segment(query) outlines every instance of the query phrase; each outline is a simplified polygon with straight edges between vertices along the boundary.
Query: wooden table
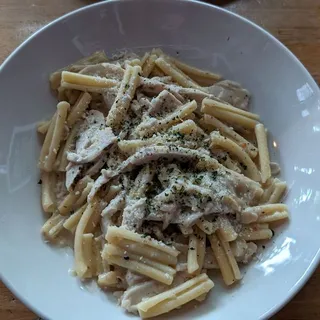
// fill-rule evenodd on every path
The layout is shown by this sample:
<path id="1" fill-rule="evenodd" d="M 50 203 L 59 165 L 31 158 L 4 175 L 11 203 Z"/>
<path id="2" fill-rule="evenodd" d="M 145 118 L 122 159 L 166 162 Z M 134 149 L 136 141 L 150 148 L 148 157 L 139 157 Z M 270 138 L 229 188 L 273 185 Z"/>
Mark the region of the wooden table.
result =
<path id="1" fill-rule="evenodd" d="M 207 1 L 224 7 L 248 18 L 269 31 L 284 43 L 304 64 L 318 82 L 320 81 L 320 0 L 238 0 L 233 1 L 221 0 L 213 1 Z M 54 19 L 70 11 L 95 2 L 86 0 L 0 0 L 0 37 L 1 41 L 0 54 L 0 63 L 4 60 L 14 48 L 34 32 Z M 319 267 L 308 283 L 288 305 L 272 318 L 279 320 L 292 320 L 296 319 L 315 320 L 320 319 L 320 269 Z M 13 296 L 7 288 L 0 281 L 0 320 L 34 320 L 39 318 Z"/>

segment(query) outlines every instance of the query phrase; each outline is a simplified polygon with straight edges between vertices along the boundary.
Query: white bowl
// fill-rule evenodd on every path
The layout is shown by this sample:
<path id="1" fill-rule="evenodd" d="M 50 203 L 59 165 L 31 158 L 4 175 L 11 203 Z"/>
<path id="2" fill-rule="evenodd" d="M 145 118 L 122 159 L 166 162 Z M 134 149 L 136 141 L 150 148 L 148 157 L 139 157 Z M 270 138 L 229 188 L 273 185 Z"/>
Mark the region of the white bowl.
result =
<path id="1" fill-rule="evenodd" d="M 194 1 L 150 0 L 112 1 L 99 3 L 79 10 L 60 18 L 32 36 L 7 59 L 0 71 L 1 116 L 0 121 L 0 198 L 1 202 L 0 225 L 0 268 L 3 281 L 33 310 L 47 319 L 55 320 L 90 319 L 129 319 L 127 315 L 117 306 L 113 297 L 85 286 L 67 273 L 74 263 L 71 250 L 53 248 L 44 243 L 39 232 L 44 220 L 40 207 L 37 163 L 39 148 L 35 126 L 36 122 L 51 115 L 55 107 L 55 99 L 49 91 L 48 76 L 51 72 L 95 51 L 103 49 L 110 54 L 117 49 L 128 48 L 138 51 L 160 46 L 170 53 L 194 65 L 221 73 L 225 78 L 239 81 L 253 94 L 252 109 L 259 114 L 271 133 L 272 158 L 279 161 L 283 169 L 282 176 L 288 183 L 290 191 L 286 201 L 290 208 L 291 220 L 281 229 L 255 262 L 250 265 L 241 284 L 231 289 L 224 289 L 219 280 L 206 302 L 196 307 L 170 314 L 176 319 L 256 319 L 269 317 L 286 303 L 305 283 L 316 267 L 319 260 L 320 188 L 319 182 L 320 92 L 312 77 L 295 57 L 282 45 L 265 31 L 248 21 L 222 9 Z"/>

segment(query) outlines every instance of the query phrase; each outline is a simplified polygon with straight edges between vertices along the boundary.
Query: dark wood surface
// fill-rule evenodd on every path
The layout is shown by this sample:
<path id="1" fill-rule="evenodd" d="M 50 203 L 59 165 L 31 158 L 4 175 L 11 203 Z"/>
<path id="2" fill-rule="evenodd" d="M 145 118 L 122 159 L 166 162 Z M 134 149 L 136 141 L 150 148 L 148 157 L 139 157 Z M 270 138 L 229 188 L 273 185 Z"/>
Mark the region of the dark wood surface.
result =
<path id="1" fill-rule="evenodd" d="M 320 0 L 218 0 L 208 2 L 219 5 L 248 18 L 269 31 L 281 41 L 299 58 L 319 84 L 320 78 Z M 0 37 L 1 41 L 0 52 L 0 63 L 4 60 L 18 45 L 34 32 L 54 19 L 68 12 L 94 2 L 94 1 L 85 0 L 0 0 Z M 295 298 L 276 315 L 271 319 L 276 320 L 320 320 L 320 269 L 319 267 L 304 288 L 297 294 Z M 0 281 L 0 320 L 35 320 L 39 318 L 19 301 L 14 296 Z"/>

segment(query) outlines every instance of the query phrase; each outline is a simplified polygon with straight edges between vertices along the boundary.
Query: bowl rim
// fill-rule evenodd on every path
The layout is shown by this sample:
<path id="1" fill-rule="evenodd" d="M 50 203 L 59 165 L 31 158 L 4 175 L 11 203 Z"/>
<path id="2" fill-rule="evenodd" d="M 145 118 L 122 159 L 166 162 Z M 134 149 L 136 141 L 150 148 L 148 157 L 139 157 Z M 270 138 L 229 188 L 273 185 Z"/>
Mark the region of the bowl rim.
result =
<path id="1" fill-rule="evenodd" d="M 252 21 L 238 14 L 216 5 L 204 2 L 200 0 L 152 0 L 153 1 L 170 2 L 174 1 L 186 4 L 189 3 L 214 9 L 224 14 L 233 16 L 238 19 L 263 33 L 271 40 L 277 44 L 297 65 L 304 73 L 318 90 L 317 91 L 320 96 L 320 89 L 314 78 L 302 63 L 282 42 L 269 32 Z M 0 66 L 0 76 L 2 71 L 14 56 L 34 38 L 54 25 L 59 23 L 65 19 L 74 16 L 83 11 L 90 10 L 96 7 L 100 7 L 107 6 L 111 3 L 116 3 L 122 1 L 138 1 L 136 0 L 108 0 L 84 6 L 69 12 L 55 19 L 42 27 L 26 39 L 11 52 L 8 57 L 4 60 Z M 261 319 L 268 319 L 274 315 L 284 307 L 288 302 L 292 300 L 312 276 L 316 269 L 320 264 L 320 247 L 305 272 L 301 276 L 297 283 L 287 295 L 275 305 L 261 316 Z M 39 316 L 45 318 L 46 316 L 30 301 L 22 296 L 9 279 L 4 276 L 0 270 L 0 279 L 5 285 L 27 308 L 31 310 Z M 142 2 L 151 0 L 137 0 Z"/>

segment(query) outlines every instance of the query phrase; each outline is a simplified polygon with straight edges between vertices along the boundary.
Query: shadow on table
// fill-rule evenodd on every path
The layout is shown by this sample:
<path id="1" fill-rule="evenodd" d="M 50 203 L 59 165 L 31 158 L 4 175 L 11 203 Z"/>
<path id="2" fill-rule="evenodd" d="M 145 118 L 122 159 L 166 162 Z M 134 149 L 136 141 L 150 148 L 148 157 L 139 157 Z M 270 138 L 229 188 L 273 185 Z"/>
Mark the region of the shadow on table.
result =
<path id="1" fill-rule="evenodd" d="M 215 5 L 220 6 L 226 6 L 238 0 L 206 0 L 202 2 L 204 2 Z M 82 2 L 87 5 L 94 3 L 100 2 L 103 0 L 79 0 Z"/>
<path id="2" fill-rule="evenodd" d="M 100 2 L 104 1 L 102 0 L 81 0 L 79 1 L 85 5 L 88 5 Z"/>
<path id="3" fill-rule="evenodd" d="M 238 1 L 236 0 L 209 0 L 205 1 L 202 2 L 204 2 L 215 5 L 223 7 L 224 6 L 226 6 L 232 3 Z"/>

